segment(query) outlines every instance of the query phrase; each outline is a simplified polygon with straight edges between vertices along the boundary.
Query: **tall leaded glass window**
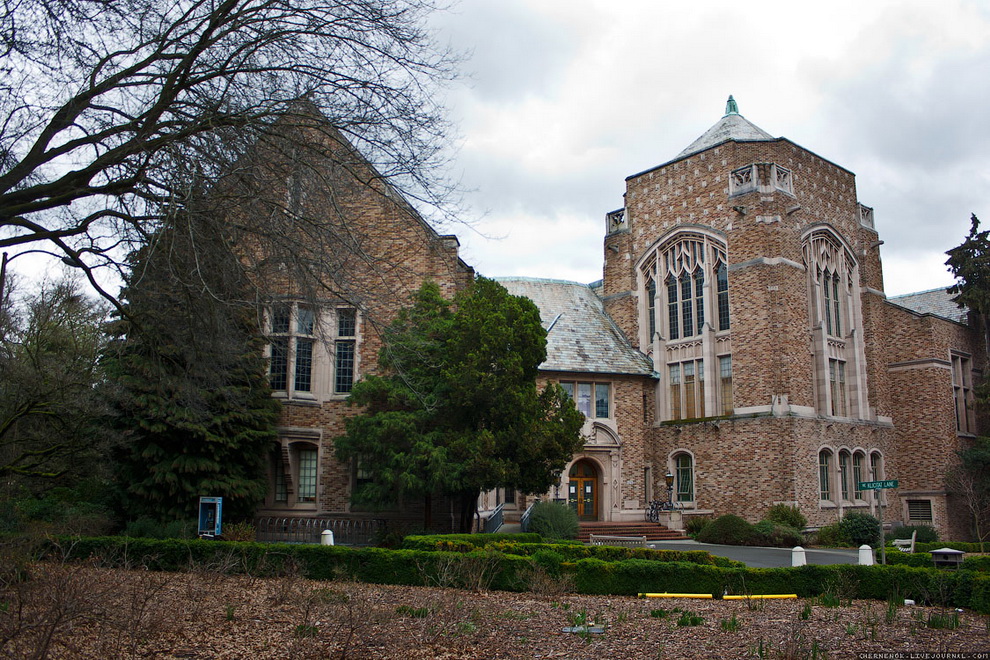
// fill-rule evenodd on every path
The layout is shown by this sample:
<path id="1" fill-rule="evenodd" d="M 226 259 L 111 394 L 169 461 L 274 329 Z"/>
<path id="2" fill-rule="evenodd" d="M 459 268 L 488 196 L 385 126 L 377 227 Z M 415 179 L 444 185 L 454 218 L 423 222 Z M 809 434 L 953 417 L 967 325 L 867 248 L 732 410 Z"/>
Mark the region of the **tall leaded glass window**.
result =
<path id="1" fill-rule="evenodd" d="M 671 340 L 680 338 L 678 294 L 679 288 L 677 279 L 672 275 L 667 278 L 667 282 L 666 286 L 667 290 L 668 322 L 668 336 Z"/>
<path id="2" fill-rule="evenodd" d="M 681 453 L 676 456 L 675 461 L 676 502 L 690 502 L 694 501 L 694 485 L 693 462 L 692 458 L 689 454 Z"/>
<path id="3" fill-rule="evenodd" d="M 356 338 L 356 313 L 354 309 L 337 309 L 337 338 L 335 342 L 335 359 L 334 392 L 339 393 L 347 393 L 352 390 L 354 378 Z"/>
<path id="4" fill-rule="evenodd" d="M 730 324 L 728 286 L 728 269 L 724 261 L 719 261 L 716 271 L 717 291 L 718 330 L 721 331 L 729 330 Z"/>
<path id="5" fill-rule="evenodd" d="M 826 450 L 822 450 L 819 455 L 819 471 L 820 493 L 820 499 L 824 501 L 831 500 L 831 454 Z"/>
<path id="6" fill-rule="evenodd" d="M 722 411 L 722 415 L 732 415 L 734 410 L 732 384 L 732 369 L 731 356 L 719 356 L 719 391 L 721 399 Z"/>
<path id="7" fill-rule="evenodd" d="M 299 449 L 297 454 L 298 466 L 298 501 L 303 502 L 315 502 L 316 500 L 318 462 L 316 449 L 308 447 Z"/>
<path id="8" fill-rule="evenodd" d="M 655 279 L 649 278 L 647 286 L 648 325 L 649 325 L 650 340 L 651 342 L 656 332 L 656 304 L 657 288 Z"/>
<path id="9" fill-rule="evenodd" d="M 860 274 L 854 254 L 838 234 L 825 227 L 820 227 L 809 233 L 804 239 L 803 252 L 804 264 L 808 277 L 808 314 L 812 339 L 815 392 L 819 414 L 831 416 L 858 418 L 869 413 L 868 399 L 869 391 L 866 377 L 863 333 L 856 327 L 860 314 Z"/>
<path id="10" fill-rule="evenodd" d="M 730 361 L 723 364 L 722 358 L 728 359 L 729 341 L 730 317 L 728 263 L 724 244 L 713 234 L 690 231 L 676 234 L 643 259 L 640 266 L 642 293 L 642 338 L 647 345 L 661 350 L 653 354 L 655 369 L 665 376 L 666 382 L 661 385 L 659 418 L 672 420 L 701 418 L 711 414 L 721 415 L 732 406 Z M 708 371 L 716 375 L 705 380 L 706 362 Z M 721 386 L 724 381 L 729 385 L 723 397 Z M 706 357 L 713 348 L 718 358 Z M 667 311 L 657 314 L 656 310 L 665 306 Z"/>
<path id="11" fill-rule="evenodd" d="M 729 329 L 728 279 L 724 247 L 707 234 L 685 233 L 662 245 L 647 261 L 644 269 L 643 294 L 647 301 L 644 310 L 646 317 L 643 327 L 649 329 L 651 341 L 655 330 L 668 341 L 693 337 L 703 333 L 707 316 L 712 314 L 719 331 Z M 667 307 L 665 327 L 658 328 L 655 311 L 658 281 L 663 283 L 662 298 Z"/>

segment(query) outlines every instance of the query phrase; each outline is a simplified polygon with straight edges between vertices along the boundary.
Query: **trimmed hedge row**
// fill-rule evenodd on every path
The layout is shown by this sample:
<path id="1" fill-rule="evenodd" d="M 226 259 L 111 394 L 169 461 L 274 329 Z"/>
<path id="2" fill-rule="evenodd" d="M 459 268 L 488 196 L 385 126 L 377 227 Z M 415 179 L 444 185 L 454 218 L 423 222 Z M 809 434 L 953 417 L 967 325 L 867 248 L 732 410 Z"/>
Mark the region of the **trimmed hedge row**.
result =
<path id="1" fill-rule="evenodd" d="M 723 567 L 744 567 L 744 563 L 722 557 L 715 556 L 705 551 L 695 550 L 686 551 L 610 546 L 565 545 L 560 544 L 496 542 L 487 547 L 507 554 L 530 556 L 540 551 L 549 550 L 560 554 L 565 561 L 574 562 L 584 559 L 593 558 L 608 562 L 636 559 L 665 562 L 682 562 Z"/>
<path id="2" fill-rule="evenodd" d="M 510 591 L 524 590 L 535 563 L 533 558 L 487 550 L 459 553 L 311 545 L 243 543 L 197 540 L 163 540 L 102 537 L 98 538 L 62 538 L 48 552 L 67 559 L 83 560 L 93 558 L 112 566 L 143 566 L 153 570 L 180 571 L 202 566 L 225 572 L 277 577 L 295 572 L 308 578 L 322 580 L 348 578 L 377 584 L 472 586 L 472 577 L 484 572 L 490 576 L 489 588 Z M 724 567 L 680 561 L 670 562 L 633 558 L 616 561 L 588 558 L 560 564 L 566 573 L 573 575 L 578 593 L 606 595 L 633 595 L 643 592 L 668 592 L 754 594 L 795 593 L 804 598 L 831 592 L 845 598 L 885 599 L 894 596 L 990 613 L 990 575 L 970 570 L 949 571 L 905 566 L 810 565 L 796 568 L 757 569 L 741 567 Z M 544 546 L 547 553 L 561 553 L 570 546 Z"/>
<path id="3" fill-rule="evenodd" d="M 905 565 L 917 567 L 929 568 L 933 566 L 931 553 L 926 552 L 906 553 L 896 551 L 887 553 L 887 563 L 891 565 Z M 986 573 L 990 573 L 990 555 L 978 555 L 964 558 L 961 567 L 962 569 Z"/>
<path id="4" fill-rule="evenodd" d="M 594 558 L 609 562 L 635 558 L 663 562 L 680 561 L 725 567 L 743 567 L 744 563 L 712 555 L 705 551 L 696 550 L 690 551 L 664 550 L 610 546 L 589 546 L 579 543 L 539 542 L 539 536 L 534 534 L 494 535 L 466 535 L 430 535 L 406 537 L 403 548 L 427 551 L 456 552 L 469 552 L 484 548 L 507 554 L 529 557 L 540 551 L 552 551 L 560 555 L 562 561 L 572 562 L 587 558 Z M 467 537 L 481 537 L 474 543 Z M 538 540 L 534 542 L 526 539 L 535 536 Z M 491 539 L 495 535 L 503 538 Z M 501 540 L 506 537 L 511 540 Z"/>
<path id="5" fill-rule="evenodd" d="M 497 533 L 491 534 L 475 533 L 473 534 L 418 535 L 405 536 L 400 548 L 409 549 L 435 551 L 440 549 L 444 550 L 461 552 L 482 548 L 490 544 L 500 542 L 541 543 L 543 539 L 539 534 L 531 533 Z"/>
<path id="6" fill-rule="evenodd" d="M 587 558 L 576 563 L 576 584 L 578 592 L 590 594 L 634 595 L 642 592 L 675 592 L 727 594 L 768 594 L 795 593 L 800 597 L 813 597 L 828 592 L 847 598 L 886 600 L 892 596 L 957 607 L 966 607 L 982 613 L 990 613 L 990 576 L 970 571 L 950 571 L 902 566 L 810 565 L 794 568 L 722 568 L 677 562 L 663 563 L 632 559 L 619 562 L 609 563 Z"/>
<path id="7" fill-rule="evenodd" d="M 943 548 L 948 548 L 958 550 L 969 553 L 976 553 L 985 552 L 981 548 L 979 543 L 969 542 L 943 541 L 938 541 L 934 542 L 926 543 L 917 542 L 915 545 L 915 552 L 929 552 Z M 990 552 L 990 543 L 985 543 L 985 548 Z"/>

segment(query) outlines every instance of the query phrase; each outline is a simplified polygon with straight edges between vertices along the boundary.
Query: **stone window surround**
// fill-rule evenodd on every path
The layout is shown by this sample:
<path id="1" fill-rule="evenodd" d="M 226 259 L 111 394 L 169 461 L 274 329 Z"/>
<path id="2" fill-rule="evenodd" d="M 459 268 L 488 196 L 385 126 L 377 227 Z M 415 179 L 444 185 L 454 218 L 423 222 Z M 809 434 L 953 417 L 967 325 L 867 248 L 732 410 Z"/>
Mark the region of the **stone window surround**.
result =
<path id="1" fill-rule="evenodd" d="M 322 304 L 312 305 L 307 302 L 294 299 L 273 300 L 264 310 L 264 328 L 267 335 L 272 336 L 272 306 L 277 305 L 287 305 L 290 309 L 288 332 L 274 335 L 287 338 L 286 389 L 273 390 L 273 396 L 288 402 L 314 405 L 326 400 L 344 400 L 350 391 L 336 392 L 337 370 L 337 344 L 342 342 L 353 343 L 352 383 L 356 381 L 360 372 L 360 353 L 358 349 L 362 336 L 362 318 L 360 313 L 351 306 L 335 304 Z M 295 391 L 295 343 L 297 339 L 297 321 L 299 308 L 314 308 L 313 334 L 305 337 L 313 342 L 310 391 Z M 348 310 L 354 313 L 354 336 L 338 337 L 338 310 Z M 269 341 L 264 348 L 264 357 L 271 361 L 272 345 Z"/>
<path id="2" fill-rule="evenodd" d="M 971 355 L 958 351 L 952 350 L 950 354 L 951 372 L 956 430 L 958 434 L 969 436 L 974 435 L 976 431 L 975 408 Z"/>
<path id="3" fill-rule="evenodd" d="M 581 385 L 586 385 L 590 387 L 589 415 L 583 411 L 587 420 L 610 420 L 615 418 L 613 385 L 611 381 L 583 378 L 579 380 L 562 379 L 557 383 L 566 390 L 571 397 L 576 407 L 581 410 L 580 404 L 578 400 Z M 608 414 L 603 416 L 598 415 L 598 393 L 604 390 L 599 388 L 604 388 L 608 410 Z"/>
<path id="4" fill-rule="evenodd" d="M 271 486 L 265 503 L 269 507 L 294 511 L 311 512 L 319 509 L 320 493 L 322 477 L 322 431 L 318 429 L 300 428 L 279 429 L 279 439 L 274 447 L 280 458 L 270 464 Z M 313 501 L 299 501 L 300 470 L 299 455 L 301 450 L 316 450 L 316 463 L 314 497 Z M 279 481 L 276 471 L 280 465 L 283 469 L 282 480 L 287 497 L 285 501 L 276 501 L 276 485 Z"/>
<path id="5" fill-rule="evenodd" d="M 662 375 L 657 390 L 656 421 L 672 421 L 668 365 L 690 361 L 702 361 L 705 375 L 704 402 L 705 416 L 722 416 L 723 412 L 719 358 L 731 356 L 730 330 L 718 330 L 718 292 L 717 263 L 724 263 L 728 267 L 724 234 L 700 225 L 681 225 L 664 234 L 647 249 L 636 265 L 640 306 L 640 340 L 645 352 L 653 358 L 656 371 Z M 665 279 L 658 271 L 667 252 L 686 239 L 703 243 L 704 257 L 696 263 L 678 264 L 679 272 L 701 264 L 704 270 L 704 324 L 701 332 L 691 337 L 667 340 L 668 320 Z M 650 307 L 647 295 L 651 278 L 656 284 L 655 319 L 656 331 L 651 338 L 648 332 Z"/>
<path id="6" fill-rule="evenodd" d="M 694 454 L 690 450 L 683 448 L 676 448 L 668 454 L 667 461 L 667 468 L 670 473 L 674 475 L 672 499 L 679 507 L 687 509 L 693 509 L 697 508 L 698 495 L 697 492 L 697 465 Z M 691 483 L 691 500 L 682 500 L 678 499 L 678 493 L 680 484 L 679 480 L 678 459 L 686 456 L 690 462 L 689 466 Z M 666 485 L 662 486 L 664 498 L 666 496 Z"/>
<path id="7" fill-rule="evenodd" d="M 808 308 L 814 356 L 816 407 L 821 416 L 845 419 L 869 419 L 869 411 L 862 327 L 861 290 L 859 284 L 859 266 L 850 247 L 830 225 L 818 223 L 807 229 L 802 237 L 804 266 L 807 274 Z M 831 375 L 837 362 L 844 365 L 845 388 L 841 391 L 844 401 L 834 402 L 833 397 L 837 391 L 833 386 Z M 828 302 L 832 324 L 827 323 L 824 305 Z M 837 300 L 835 296 L 836 276 L 841 284 Z M 823 286 L 830 286 L 830 293 L 826 297 Z M 839 337 L 832 334 L 837 327 L 840 332 Z"/>
<path id="8" fill-rule="evenodd" d="M 884 476 L 884 459 L 881 450 L 858 447 L 851 448 L 844 445 L 839 447 L 821 446 L 816 454 L 816 464 L 818 477 L 816 481 L 819 491 L 819 508 L 833 508 L 838 506 L 842 508 L 862 507 L 871 505 L 871 491 L 856 491 L 856 459 L 860 460 L 860 481 L 882 480 Z M 827 484 L 822 482 L 822 460 L 823 455 L 827 456 Z M 886 505 L 886 498 L 882 491 L 877 492 L 877 504 Z M 846 474 L 842 474 L 840 458 L 847 457 Z M 829 499 L 821 499 L 823 485 L 827 485 L 829 492 Z M 843 493 L 850 495 L 851 499 L 844 498 Z M 844 485 L 843 476 L 846 480 Z"/>

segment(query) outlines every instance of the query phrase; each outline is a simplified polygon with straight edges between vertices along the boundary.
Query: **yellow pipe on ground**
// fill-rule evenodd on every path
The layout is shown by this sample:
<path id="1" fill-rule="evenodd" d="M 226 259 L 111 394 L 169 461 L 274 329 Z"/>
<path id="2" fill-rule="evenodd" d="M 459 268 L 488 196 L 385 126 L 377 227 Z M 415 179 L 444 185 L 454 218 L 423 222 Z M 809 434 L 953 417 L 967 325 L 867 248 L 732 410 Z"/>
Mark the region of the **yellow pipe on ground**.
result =
<path id="1" fill-rule="evenodd" d="M 727 595 L 723 596 L 723 600 L 737 600 L 760 599 L 797 599 L 797 594 L 774 594 L 772 595 Z"/>
<path id="2" fill-rule="evenodd" d="M 683 598 L 706 599 L 711 599 L 714 597 L 710 594 L 701 594 L 679 593 L 639 593 L 637 597 L 644 598 Z"/>

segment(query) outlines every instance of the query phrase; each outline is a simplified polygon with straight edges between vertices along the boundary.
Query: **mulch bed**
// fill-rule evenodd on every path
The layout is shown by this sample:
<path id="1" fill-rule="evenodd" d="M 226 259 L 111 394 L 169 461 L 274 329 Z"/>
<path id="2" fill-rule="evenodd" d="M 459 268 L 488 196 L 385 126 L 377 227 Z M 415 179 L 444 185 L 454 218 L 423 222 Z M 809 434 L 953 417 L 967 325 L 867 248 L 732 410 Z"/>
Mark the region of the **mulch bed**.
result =
<path id="1" fill-rule="evenodd" d="M 858 653 L 887 651 L 952 652 L 990 650 L 990 617 L 938 607 L 906 606 L 891 608 L 884 602 L 857 601 L 831 608 L 809 600 L 739 601 L 598 597 L 556 593 L 545 585 L 542 595 L 312 581 L 291 576 L 275 579 L 230 576 L 206 570 L 177 573 L 111 569 L 82 565 L 41 564 L 30 567 L 33 579 L 9 586 L 0 597 L 0 656 L 74 658 L 401 658 L 408 660 L 427 658 L 595 658 L 848 658 Z M 564 633 L 564 627 L 603 626 L 603 634 Z M 930 616 L 951 625 L 958 614 L 957 629 L 929 627 Z"/>

